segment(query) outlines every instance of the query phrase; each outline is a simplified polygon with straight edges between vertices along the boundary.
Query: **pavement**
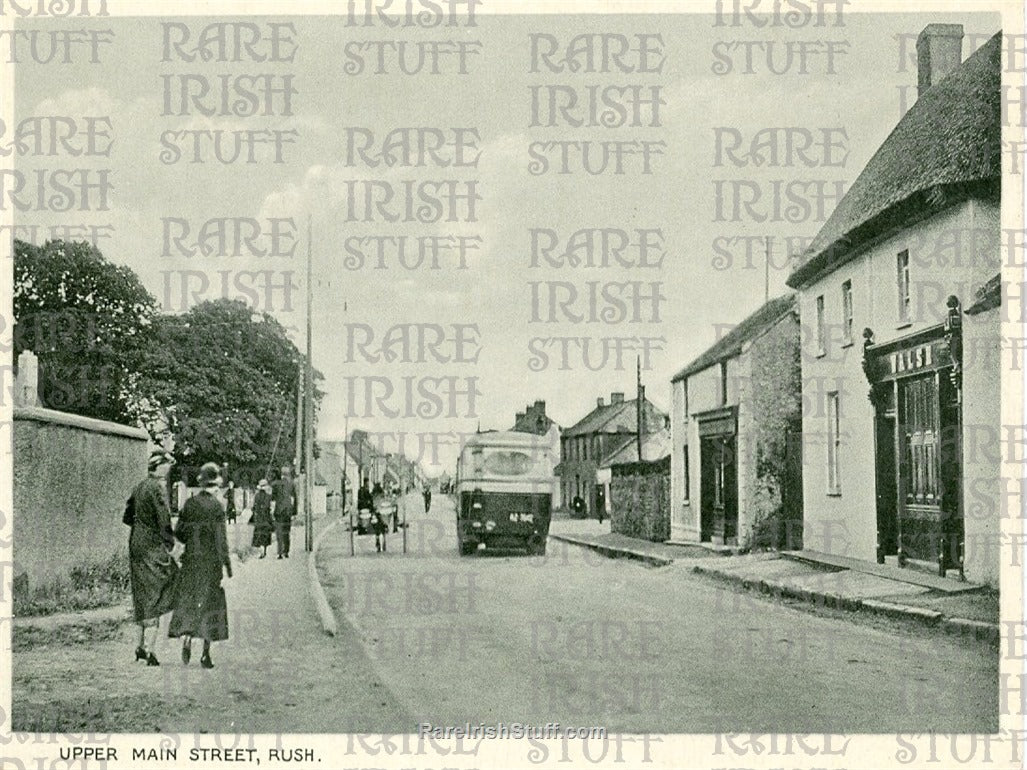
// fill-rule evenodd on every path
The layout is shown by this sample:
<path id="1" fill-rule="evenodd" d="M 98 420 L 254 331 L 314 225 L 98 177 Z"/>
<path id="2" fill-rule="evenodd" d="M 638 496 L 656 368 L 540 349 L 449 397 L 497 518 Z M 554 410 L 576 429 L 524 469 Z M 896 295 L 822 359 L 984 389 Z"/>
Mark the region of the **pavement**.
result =
<path id="1" fill-rule="evenodd" d="M 366 652 L 350 627 L 341 623 L 334 638 L 324 632 L 308 582 L 311 556 L 304 552 L 304 527 L 293 527 L 290 559 L 277 560 L 274 542 L 263 560 L 249 546 L 253 528 L 241 521 L 229 526 L 234 575 L 223 580 L 229 611 L 229 640 L 212 644 L 213 671 L 199 668 L 200 642 L 195 640 L 191 664 L 182 665 L 179 640 L 167 638 L 168 614 L 162 620 L 156 653 L 162 665 L 152 668 L 132 660 L 138 632 L 125 605 L 82 613 L 14 620 L 12 667 L 12 730 L 35 732 L 92 730 L 100 732 L 245 733 L 347 733 L 372 724 L 384 729 L 409 729 L 412 721 L 374 672 Z M 316 530 L 325 528 L 328 521 L 317 521 Z"/>
<path id="2" fill-rule="evenodd" d="M 787 554 L 764 552 L 724 557 L 722 552 L 692 544 L 685 545 L 651 542 L 612 533 L 608 520 L 602 524 L 595 520 L 556 519 L 552 522 L 550 537 L 587 548 L 609 557 L 635 559 L 654 566 L 664 566 L 674 563 L 685 564 L 694 572 L 766 594 L 840 610 L 871 613 L 940 628 L 952 634 L 970 636 L 997 644 L 1000 634 L 998 593 L 988 588 L 875 564 L 862 567 L 853 560 L 841 560 L 810 552 Z"/>

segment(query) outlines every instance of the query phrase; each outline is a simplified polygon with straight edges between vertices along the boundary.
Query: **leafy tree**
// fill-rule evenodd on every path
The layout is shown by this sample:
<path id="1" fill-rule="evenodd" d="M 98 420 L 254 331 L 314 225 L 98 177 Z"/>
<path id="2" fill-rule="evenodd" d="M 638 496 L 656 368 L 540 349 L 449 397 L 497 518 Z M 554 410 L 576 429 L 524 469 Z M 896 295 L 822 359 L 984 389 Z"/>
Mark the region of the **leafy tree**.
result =
<path id="1" fill-rule="evenodd" d="M 156 302 L 131 269 L 108 262 L 97 248 L 85 242 L 50 241 L 39 247 L 16 239 L 14 246 L 13 304 L 15 322 L 14 333 L 14 358 L 29 349 L 39 357 L 41 400 L 45 406 L 91 417 L 128 423 L 133 421 L 129 392 L 130 373 L 137 371 L 150 341 Z"/>
<path id="2" fill-rule="evenodd" d="M 289 463 L 293 457 L 296 423 L 296 390 L 304 359 L 277 320 L 267 313 L 256 314 L 244 301 L 222 299 L 200 303 L 184 314 L 158 316 L 155 320 L 154 341 L 133 387 L 145 395 L 136 408 L 153 435 L 168 432 L 174 436 L 176 457 L 182 473 L 197 468 L 205 462 L 228 463 L 230 477 L 254 482 L 269 469 Z M 322 394 L 315 386 L 315 402 Z"/>

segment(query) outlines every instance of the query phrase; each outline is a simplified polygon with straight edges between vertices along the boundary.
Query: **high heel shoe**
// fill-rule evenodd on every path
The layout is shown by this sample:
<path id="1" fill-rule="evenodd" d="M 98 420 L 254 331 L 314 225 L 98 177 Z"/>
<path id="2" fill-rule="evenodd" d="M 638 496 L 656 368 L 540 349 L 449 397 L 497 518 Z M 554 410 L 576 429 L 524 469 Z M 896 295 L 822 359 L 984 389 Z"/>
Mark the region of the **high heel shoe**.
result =
<path id="1" fill-rule="evenodd" d="M 160 664 L 158 660 L 154 654 L 151 652 L 146 655 L 146 661 L 148 666 L 159 666 Z"/>
<path id="2" fill-rule="evenodd" d="M 145 650 L 142 646 L 136 647 L 135 656 L 135 661 L 143 660 L 147 660 L 147 654 Z"/>
<path id="3" fill-rule="evenodd" d="M 206 669 L 213 669 L 214 665 L 209 654 L 210 653 L 205 652 L 201 657 L 200 662 L 202 667 Z"/>

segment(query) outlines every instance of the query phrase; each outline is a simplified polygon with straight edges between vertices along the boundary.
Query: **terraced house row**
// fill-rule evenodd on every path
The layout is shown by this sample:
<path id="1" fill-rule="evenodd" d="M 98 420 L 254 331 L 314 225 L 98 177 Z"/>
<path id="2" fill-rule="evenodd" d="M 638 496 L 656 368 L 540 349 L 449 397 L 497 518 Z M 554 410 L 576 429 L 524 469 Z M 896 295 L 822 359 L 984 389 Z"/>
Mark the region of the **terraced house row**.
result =
<path id="1" fill-rule="evenodd" d="M 673 379 L 672 531 L 675 541 L 786 547 L 934 571 L 996 585 L 999 577 L 999 525 L 1003 503 L 998 447 L 1000 418 L 1001 34 L 996 35 L 963 62 L 963 26 L 932 23 L 918 36 L 918 97 L 857 178 L 796 264 L 786 283 L 796 292 L 763 305 Z"/>
<path id="2" fill-rule="evenodd" d="M 736 549 L 770 547 L 926 570 L 945 576 L 998 585 L 1001 508 L 1007 503 L 1000 475 L 1001 214 L 1001 32 L 963 59 L 963 26 L 931 23 L 917 38 L 918 96 L 854 181 L 807 248 L 795 258 L 787 283 L 793 292 L 767 301 L 672 377 L 669 431 L 661 431 L 659 412 L 646 401 L 648 452 L 615 453 L 633 446 L 637 410 L 618 393 L 563 433 L 560 471 L 565 506 L 576 496 L 612 514 L 614 531 L 648 538 Z M 617 479 L 634 474 L 628 493 L 616 499 Z M 664 487 L 647 481 L 654 473 L 669 476 Z M 644 504 L 637 499 L 640 488 L 654 499 Z"/>

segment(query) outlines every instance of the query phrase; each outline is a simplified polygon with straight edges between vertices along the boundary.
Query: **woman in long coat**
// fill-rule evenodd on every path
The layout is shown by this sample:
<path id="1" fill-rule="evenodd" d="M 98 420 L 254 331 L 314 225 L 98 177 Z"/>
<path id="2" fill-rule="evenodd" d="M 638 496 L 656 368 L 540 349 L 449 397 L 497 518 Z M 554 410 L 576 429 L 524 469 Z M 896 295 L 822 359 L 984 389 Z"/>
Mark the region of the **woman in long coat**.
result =
<path id="1" fill-rule="evenodd" d="M 225 512 L 228 523 L 235 523 L 237 516 L 234 482 L 229 481 L 225 492 Z"/>
<path id="2" fill-rule="evenodd" d="M 135 622 L 140 626 L 139 643 L 135 652 L 135 660 L 145 660 L 149 666 L 158 666 L 159 662 L 154 653 L 159 617 L 173 609 L 177 566 L 170 553 L 175 541 L 163 481 L 172 462 L 171 456 L 159 449 L 152 454 L 149 461 L 149 476 L 135 487 L 127 503 L 123 520 L 131 529 L 129 541 L 130 574 Z"/>
<path id="3" fill-rule="evenodd" d="M 207 463 L 201 468 L 199 482 L 202 491 L 187 500 L 181 511 L 175 530 L 175 536 L 185 544 L 176 594 L 175 606 L 169 629 L 169 637 L 183 637 L 182 660 L 186 664 L 190 661 L 192 637 L 203 638 L 203 652 L 200 664 L 205 668 L 213 668 L 210 652 L 210 642 L 228 639 L 227 605 L 224 590 L 221 585 L 222 569 L 230 578 L 232 574 L 223 506 L 214 494 L 219 484 L 219 469 L 215 463 Z"/>
<path id="4" fill-rule="evenodd" d="M 259 547 L 263 549 L 259 558 L 265 558 L 267 548 L 270 544 L 273 527 L 273 522 L 271 512 L 271 504 L 270 485 L 266 479 L 261 479 L 258 484 L 252 508 L 253 514 L 254 531 L 252 541 L 252 547 Z"/>

